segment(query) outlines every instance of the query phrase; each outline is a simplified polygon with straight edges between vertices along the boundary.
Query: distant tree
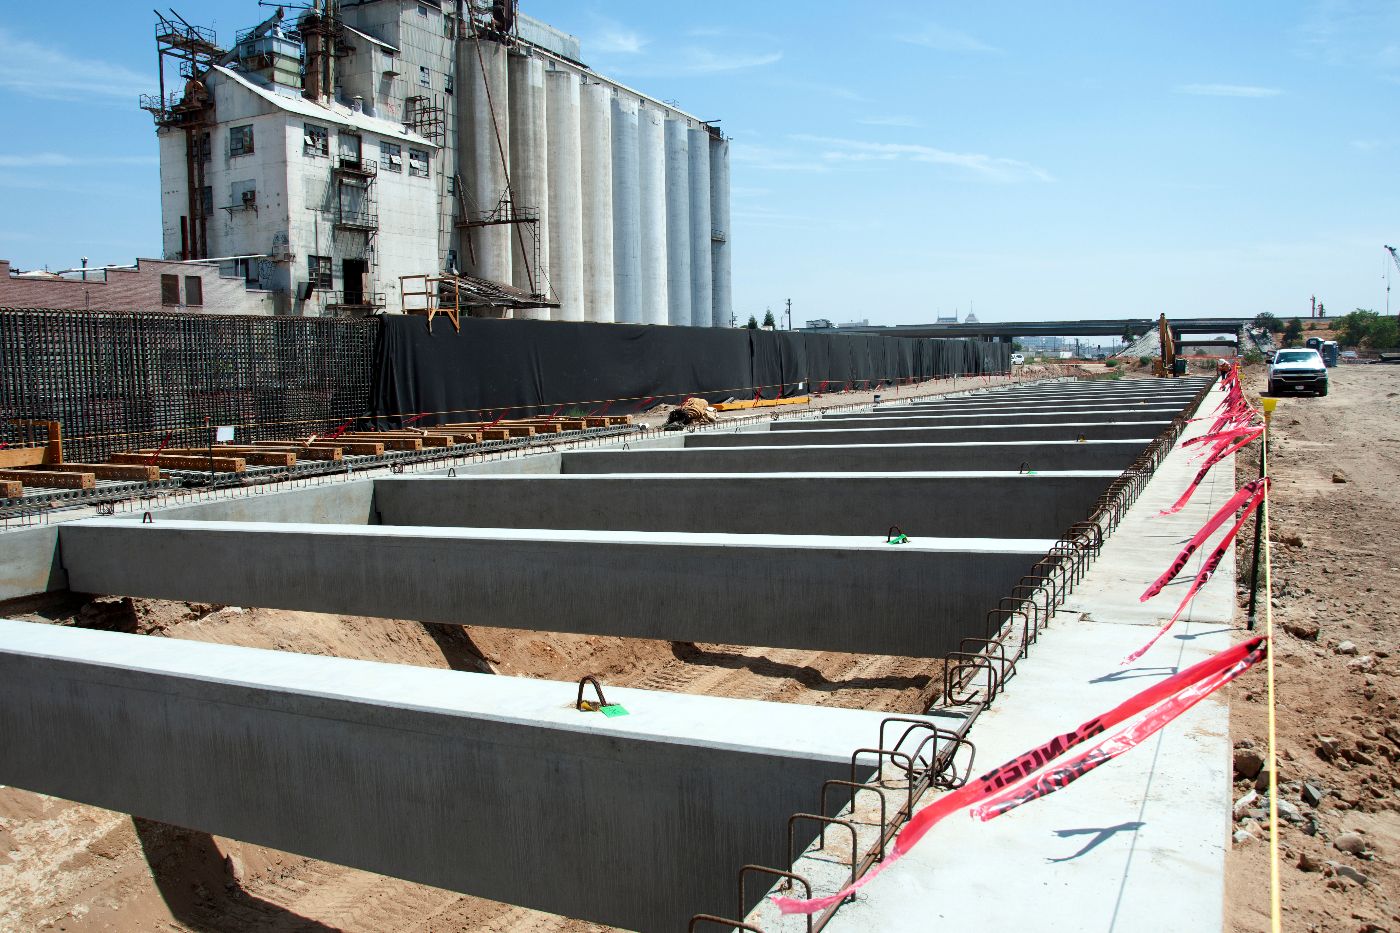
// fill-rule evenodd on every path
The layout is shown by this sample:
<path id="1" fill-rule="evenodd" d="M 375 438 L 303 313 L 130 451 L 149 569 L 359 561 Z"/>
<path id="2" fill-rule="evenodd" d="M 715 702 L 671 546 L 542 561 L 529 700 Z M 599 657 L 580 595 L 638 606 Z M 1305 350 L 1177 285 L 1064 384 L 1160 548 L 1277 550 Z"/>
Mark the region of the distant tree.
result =
<path id="1" fill-rule="evenodd" d="M 1346 346 L 1357 347 L 1368 341 L 1372 330 L 1380 320 L 1380 316 L 1372 310 L 1358 308 L 1338 319 L 1333 326 L 1340 344 Z"/>
<path id="2" fill-rule="evenodd" d="M 1278 333 L 1284 330 L 1283 325 L 1276 316 L 1269 312 L 1260 312 L 1254 320 L 1253 325 L 1257 328 L 1272 333 Z"/>
<path id="3" fill-rule="evenodd" d="M 1125 329 L 1125 330 L 1121 338 L 1121 342 L 1126 345 L 1130 345 L 1137 339 L 1130 329 Z"/>
<path id="4" fill-rule="evenodd" d="M 1302 333 L 1302 325 L 1300 320 L 1296 317 L 1289 320 L 1283 329 L 1282 333 L 1284 342 L 1286 346 L 1296 346 L 1300 341 Z"/>
<path id="5" fill-rule="evenodd" d="M 755 316 L 751 315 L 748 320 L 747 324 L 745 325 L 747 329 L 758 329 L 758 322 Z"/>
<path id="6" fill-rule="evenodd" d="M 1019 342 L 1013 341 L 1011 345 L 1012 352 L 1022 352 L 1024 349 L 1023 345 Z"/>
<path id="7" fill-rule="evenodd" d="M 763 327 L 768 328 L 775 328 L 775 320 L 771 310 L 766 312 L 763 322 Z"/>
<path id="8" fill-rule="evenodd" d="M 1393 349 L 1400 345 L 1400 326 L 1394 318 L 1388 317 L 1378 317 L 1369 330 L 1366 340 L 1367 345 L 1376 350 L 1384 350 Z"/>

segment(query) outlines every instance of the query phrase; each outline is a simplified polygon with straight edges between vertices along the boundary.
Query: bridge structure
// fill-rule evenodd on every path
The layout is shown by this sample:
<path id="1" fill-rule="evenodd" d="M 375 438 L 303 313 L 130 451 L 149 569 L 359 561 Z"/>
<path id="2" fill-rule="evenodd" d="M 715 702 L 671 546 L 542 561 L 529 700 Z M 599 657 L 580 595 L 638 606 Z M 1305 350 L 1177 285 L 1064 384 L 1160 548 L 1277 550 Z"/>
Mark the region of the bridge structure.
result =
<path id="1" fill-rule="evenodd" d="M 971 338 L 1008 343 L 1017 338 L 1081 336 L 1109 336 L 1120 337 L 1130 332 L 1136 337 L 1147 333 L 1159 325 L 1156 318 L 1126 318 L 1085 320 L 951 323 L 880 326 L 844 326 L 832 328 L 806 329 L 821 332 L 831 332 L 941 338 Z M 1219 316 L 1196 318 L 1167 318 L 1176 340 L 1187 334 L 1236 334 L 1253 321 L 1253 317 L 1232 317 Z"/>

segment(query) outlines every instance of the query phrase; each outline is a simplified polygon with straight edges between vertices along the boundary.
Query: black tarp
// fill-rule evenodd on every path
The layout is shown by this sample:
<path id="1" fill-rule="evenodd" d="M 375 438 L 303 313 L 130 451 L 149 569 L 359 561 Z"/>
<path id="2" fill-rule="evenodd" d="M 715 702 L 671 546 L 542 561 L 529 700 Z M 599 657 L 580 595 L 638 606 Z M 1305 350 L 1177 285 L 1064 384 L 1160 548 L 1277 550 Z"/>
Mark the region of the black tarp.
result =
<path id="1" fill-rule="evenodd" d="M 1010 345 L 963 340 L 682 327 L 463 318 L 460 333 L 440 318 L 429 331 L 422 316 L 383 316 L 371 414 L 389 427 L 412 415 L 418 427 L 462 420 L 549 414 L 556 410 L 625 413 L 699 394 L 712 402 L 728 398 L 774 397 L 919 381 L 941 376 L 1008 371 Z"/>

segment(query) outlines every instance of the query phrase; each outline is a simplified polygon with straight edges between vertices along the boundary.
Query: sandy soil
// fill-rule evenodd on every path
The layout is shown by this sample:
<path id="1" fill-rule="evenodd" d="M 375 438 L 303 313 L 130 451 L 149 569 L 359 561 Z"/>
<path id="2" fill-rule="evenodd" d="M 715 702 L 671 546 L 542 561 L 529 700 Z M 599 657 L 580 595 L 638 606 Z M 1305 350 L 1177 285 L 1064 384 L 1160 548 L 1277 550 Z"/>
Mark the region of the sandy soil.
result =
<path id="1" fill-rule="evenodd" d="M 1400 655 L 1400 556 L 1395 549 L 1395 530 L 1400 524 L 1400 366 L 1345 366 L 1332 370 L 1329 397 L 1280 399 L 1274 419 L 1272 529 L 1280 805 L 1295 808 L 1292 821 L 1281 811 L 1281 879 L 1285 929 L 1300 931 L 1400 931 L 1400 733 L 1395 718 L 1400 709 L 1397 659 Z M 1261 799 L 1241 806 L 1235 828 L 1256 837 L 1237 841 L 1227 861 L 1227 904 L 1230 927 L 1243 933 L 1268 929 L 1268 864 Z M 1237 800 L 1253 789 L 1251 753 L 1265 749 L 1266 726 L 1265 681 L 1262 668 L 1243 677 L 1231 693 Z M 1257 448 L 1237 461 L 1241 481 L 1257 476 Z M 1250 551 L 1245 548 L 1240 560 L 1243 607 Z M 1247 374 L 1256 393 L 1263 383 L 1260 367 Z"/>

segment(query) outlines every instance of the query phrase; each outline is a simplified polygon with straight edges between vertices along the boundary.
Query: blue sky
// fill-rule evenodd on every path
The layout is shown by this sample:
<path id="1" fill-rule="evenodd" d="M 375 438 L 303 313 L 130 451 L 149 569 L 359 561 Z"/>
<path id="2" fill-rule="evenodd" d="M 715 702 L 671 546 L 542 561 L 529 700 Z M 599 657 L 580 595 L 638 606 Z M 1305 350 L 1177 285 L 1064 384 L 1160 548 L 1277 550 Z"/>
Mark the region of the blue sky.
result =
<path id="1" fill-rule="evenodd" d="M 1400 4 L 1379 0 L 1142 4 L 765 3 L 697 4 L 523 0 L 522 10 L 582 37 L 585 61 L 600 71 L 720 124 L 732 138 L 735 308 L 741 319 L 792 298 L 795 317 L 911 324 L 970 305 L 983 320 L 1138 314 L 1305 313 L 1314 293 L 1334 312 L 1384 306 L 1384 244 L 1400 241 Z M 125 261 L 159 253 L 158 179 L 150 118 L 135 106 L 154 74 L 151 12 L 141 3 L 66 3 L 62 17 L 38 4 L 11 4 L 0 24 L 0 81 L 10 132 L 0 143 L 0 255 L 25 268 Z M 223 41 L 264 13 L 250 0 L 217 0 L 177 7 L 190 20 L 217 28 Z M 1400 310 L 1399 271 L 1391 307 Z"/>

